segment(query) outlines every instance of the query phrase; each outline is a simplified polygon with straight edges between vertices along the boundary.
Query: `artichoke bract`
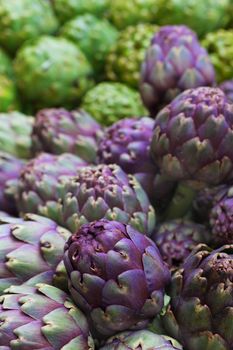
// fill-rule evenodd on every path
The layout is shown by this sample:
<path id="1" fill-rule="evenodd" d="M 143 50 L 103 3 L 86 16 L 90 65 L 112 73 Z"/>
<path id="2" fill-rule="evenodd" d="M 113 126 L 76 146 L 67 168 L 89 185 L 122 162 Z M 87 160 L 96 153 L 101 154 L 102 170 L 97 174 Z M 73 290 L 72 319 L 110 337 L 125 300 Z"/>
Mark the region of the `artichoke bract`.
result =
<path id="1" fill-rule="evenodd" d="M 233 103 L 233 80 L 227 80 L 229 81 L 224 81 L 223 83 L 219 85 L 219 87 L 225 94 L 230 102 Z"/>
<path id="2" fill-rule="evenodd" d="M 23 220 L 7 217 L 0 216 L 0 295 L 2 295 L 5 289 L 13 285 L 20 285 L 23 283 L 33 286 L 38 282 L 53 283 L 63 289 L 67 289 L 67 278 L 62 261 L 65 242 L 70 237 L 70 232 L 64 228 L 59 227 L 55 222 L 46 218 L 32 214 L 27 214 Z"/>
<path id="3" fill-rule="evenodd" d="M 51 218 L 62 226 L 66 227 L 74 232 L 83 224 L 104 218 L 111 220 L 116 220 L 133 226 L 141 232 L 150 235 L 154 229 L 155 223 L 155 214 L 153 209 L 145 192 L 135 178 L 131 175 L 127 175 L 119 166 L 115 165 L 81 166 L 79 168 L 71 167 L 72 171 L 75 172 L 74 176 L 65 176 L 64 171 L 68 172 L 71 175 L 70 169 L 66 170 L 65 163 L 61 164 L 60 173 L 58 173 L 59 167 L 55 168 L 52 161 L 47 164 L 49 171 L 44 171 L 44 175 L 37 171 L 32 161 L 22 172 L 19 183 L 17 201 L 19 209 L 22 213 L 33 212 Z"/>
<path id="4" fill-rule="evenodd" d="M 97 121 L 92 118 L 89 114 L 82 110 L 69 111 L 63 108 L 53 108 L 49 109 L 44 109 L 39 111 L 36 116 L 32 133 L 32 143 L 33 155 L 41 151 L 42 151 L 54 154 L 71 153 L 75 154 L 88 162 L 96 162 L 97 146 L 98 142 L 102 134 L 102 128 Z"/>
<path id="5" fill-rule="evenodd" d="M 135 90 L 121 83 L 113 82 L 103 82 L 98 84 L 93 88 L 88 91 L 84 97 L 82 104 L 82 108 L 92 115 L 97 121 L 104 125 L 110 125 L 120 119 L 133 116 L 137 116 L 146 115 L 146 111 L 143 106 L 142 102 L 141 102 L 139 93 Z"/>
<path id="6" fill-rule="evenodd" d="M 90 14 L 87 14 L 73 19 L 65 24 L 60 31 L 60 35 L 70 40 L 81 49 L 88 59 L 92 65 L 95 72 L 95 79 L 98 80 L 104 76 L 104 69 L 107 55 L 112 47 L 115 43 L 118 36 L 118 32 L 116 28 L 106 20 L 103 19 L 101 20 Z"/>
<path id="7" fill-rule="evenodd" d="M 7 186 L 17 186 L 17 181 L 20 175 L 20 173 L 24 165 L 24 161 L 17 158 L 7 153 L 0 152 L 0 210 L 12 215 L 17 215 L 17 209 L 15 201 L 13 196 L 9 196 L 7 193 Z"/>
<path id="8" fill-rule="evenodd" d="M 74 17 L 88 13 L 92 14 L 99 18 L 104 16 L 108 8 L 109 2 L 109 0 L 78 0 L 80 1 L 74 0 L 54 0 L 53 3 L 55 12 L 61 23 L 62 22 L 63 23 Z"/>
<path id="9" fill-rule="evenodd" d="M 214 67 L 216 74 L 216 78 L 218 82 L 223 82 L 224 80 L 231 79 L 233 75 L 233 61 L 232 57 L 233 51 L 233 47 L 232 43 L 233 37 L 233 30 L 227 30 L 221 29 L 215 32 L 208 33 L 204 39 L 203 38 L 202 45 L 205 47 L 209 54 L 209 56 Z"/>
<path id="10" fill-rule="evenodd" d="M 116 335 L 110 338 L 103 347 L 100 348 L 100 350 L 136 350 L 140 349 L 147 350 L 172 350 L 179 349 L 173 346 L 171 341 L 162 336 L 153 333 L 147 330 L 140 330 L 138 331 L 133 331 L 123 332 Z"/>
<path id="11" fill-rule="evenodd" d="M 162 259 L 156 246 L 149 238 L 135 230 L 130 226 L 115 221 L 99 220 L 82 226 L 68 241 L 65 246 L 64 261 L 69 278 L 69 289 L 74 301 L 88 316 L 93 327 L 100 335 L 107 336 L 114 335 L 116 332 L 126 330 L 134 326 L 140 329 L 145 327 L 146 322 L 161 312 L 164 304 L 164 290 L 170 279 L 170 272 Z"/>
<path id="12" fill-rule="evenodd" d="M 122 0 L 116 0 L 114 1 L 110 1 L 107 15 L 108 15 L 109 19 L 113 22 L 116 27 L 122 30 L 123 29 L 130 25 L 135 25 L 141 23 L 156 23 L 158 18 L 159 9 L 163 6 L 164 0 L 126 0 L 128 1 Z"/>
<path id="13" fill-rule="evenodd" d="M 31 213 L 40 213 L 40 207 L 44 205 L 49 199 L 60 202 L 60 194 L 57 188 L 58 180 L 65 179 L 76 175 L 78 169 L 86 166 L 87 164 L 84 160 L 72 154 L 64 153 L 58 156 L 46 153 L 41 153 L 35 158 L 28 162 L 22 169 L 15 195 L 17 205 L 19 210 L 22 214 Z"/>
<path id="14" fill-rule="evenodd" d="M 205 226 L 183 219 L 176 220 L 172 220 L 163 222 L 156 228 L 153 236 L 153 240 L 156 244 L 160 252 L 163 259 L 168 265 L 170 269 L 174 270 L 180 267 L 191 252 L 195 246 L 196 246 L 200 243 L 208 243 L 210 239 L 210 235 Z"/>
<path id="15" fill-rule="evenodd" d="M 171 299 L 171 303 L 164 318 L 164 324 L 168 332 L 179 340 L 186 350 L 198 350 L 202 349 L 215 350 L 232 350 L 233 338 L 233 245 L 227 245 L 223 246 L 217 250 L 213 250 L 205 245 L 198 245 L 185 261 L 183 268 L 174 274 L 170 290 Z"/>
<path id="16" fill-rule="evenodd" d="M 52 286 L 38 283 L 36 287 L 20 286 L 12 286 L 8 289 L 6 294 L 0 297 L 0 340 L 1 348 L 5 350 L 28 349 L 35 349 L 62 350 L 69 349 L 94 350 L 94 343 L 90 333 L 86 318 L 83 314 L 72 302 L 66 293 Z"/>
<path id="17" fill-rule="evenodd" d="M 158 17 L 157 23 L 162 25 L 171 24 L 183 24 L 188 26 L 198 34 L 198 36 L 202 36 L 219 28 L 224 28 L 229 22 L 231 17 L 230 12 L 231 11 L 230 6 L 231 0 L 207 0 L 203 1 L 183 0 L 167 0 L 163 7 L 161 8 L 161 12 Z"/>
<path id="18" fill-rule="evenodd" d="M 13 76 L 13 70 L 12 63 L 10 59 L 6 53 L 0 48 L 0 75 L 4 75 L 10 78 L 14 77 Z"/>
<path id="19" fill-rule="evenodd" d="M 18 109 L 18 103 L 16 87 L 13 81 L 6 76 L 4 75 L 0 75 L 0 112 L 8 112 L 13 111 Z"/>
<path id="20" fill-rule="evenodd" d="M 155 32 L 156 32 L 160 29 L 156 25 L 148 24 L 139 24 L 135 26 L 130 26 L 121 32 L 116 42 L 109 53 L 107 58 L 106 69 L 106 74 L 108 79 L 112 81 L 118 81 L 126 84 L 134 88 L 138 88 L 140 77 L 140 68 L 145 56 L 146 51 Z"/>
<path id="21" fill-rule="evenodd" d="M 151 44 L 147 51 L 141 70 L 140 87 L 141 95 L 145 105 L 153 116 L 164 104 L 168 103 L 181 92 L 187 89 L 202 86 L 212 86 L 215 81 L 215 75 L 213 67 L 206 51 L 200 44 L 195 33 L 185 26 L 164 26 L 155 34 L 151 41 Z"/>
<path id="22" fill-rule="evenodd" d="M 6 152 L 15 156 L 19 158 L 30 158 L 31 152 L 31 135 L 33 123 L 33 118 L 25 115 L 19 112 L 12 112 L 8 113 L 0 113 L 0 152 Z"/>
<path id="23" fill-rule="evenodd" d="M 216 185 L 222 183 L 230 176 L 233 169 L 233 156 L 232 152 L 233 136 L 232 130 L 233 120 L 233 105 L 228 102 L 226 97 L 220 89 L 207 87 L 198 87 L 200 88 L 186 90 L 175 99 L 167 106 L 159 112 L 155 119 L 154 133 L 151 146 L 151 153 L 154 160 L 159 166 L 162 174 L 164 173 L 174 180 L 183 180 L 198 181 L 212 185 Z"/>
<path id="24" fill-rule="evenodd" d="M 56 106 L 77 104 L 83 95 L 92 85 L 92 69 L 85 56 L 80 49 L 67 39 L 63 38 L 58 38 L 46 36 L 42 36 L 37 40 L 30 42 L 18 51 L 14 62 L 14 66 L 17 86 L 24 99 L 34 105 L 34 108 L 52 107 Z"/>
<path id="25" fill-rule="evenodd" d="M 99 143 L 98 151 L 99 161 L 106 164 L 118 164 L 126 173 L 134 175 L 141 184 L 153 204 L 159 206 L 169 198 L 175 185 L 175 184 L 167 179 L 163 179 L 160 174 L 157 167 L 154 165 L 150 156 L 150 144 L 153 136 L 154 120 L 148 117 L 136 118 L 133 117 L 120 120 L 105 130 L 102 138 Z"/>
<path id="26" fill-rule="evenodd" d="M 42 0 L 21 0 L 0 0 L 0 29 L 1 33 L 0 40 L 0 44 L 10 52 L 15 53 L 18 48 L 27 40 L 36 38 L 44 34 L 51 34 L 56 31 L 58 24 L 49 2 Z"/>

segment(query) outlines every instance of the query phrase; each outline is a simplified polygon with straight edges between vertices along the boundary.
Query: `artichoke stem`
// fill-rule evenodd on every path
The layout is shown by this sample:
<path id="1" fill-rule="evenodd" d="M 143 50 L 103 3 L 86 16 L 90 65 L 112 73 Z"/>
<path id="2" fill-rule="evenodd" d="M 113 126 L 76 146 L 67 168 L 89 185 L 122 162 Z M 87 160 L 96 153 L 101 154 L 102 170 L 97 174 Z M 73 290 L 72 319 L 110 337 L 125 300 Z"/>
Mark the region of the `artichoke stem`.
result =
<path id="1" fill-rule="evenodd" d="M 176 190 L 173 197 L 165 211 L 164 218 L 166 220 L 170 220 L 178 218 L 183 217 L 188 213 L 191 208 L 192 204 L 197 192 L 197 189 L 191 186 L 190 183 L 184 182 L 180 182 L 177 186 Z"/>

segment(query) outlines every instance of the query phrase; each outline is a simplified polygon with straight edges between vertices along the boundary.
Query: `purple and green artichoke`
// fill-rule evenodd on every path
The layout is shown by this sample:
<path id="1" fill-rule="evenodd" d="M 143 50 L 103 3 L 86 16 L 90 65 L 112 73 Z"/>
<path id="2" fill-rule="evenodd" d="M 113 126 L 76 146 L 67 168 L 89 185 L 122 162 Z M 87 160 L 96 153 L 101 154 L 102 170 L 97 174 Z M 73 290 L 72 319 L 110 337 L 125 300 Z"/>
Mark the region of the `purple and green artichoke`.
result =
<path id="1" fill-rule="evenodd" d="M 160 252 L 163 259 L 168 265 L 171 270 L 174 270 L 180 267 L 191 252 L 195 246 L 196 246 L 200 243 L 207 243 L 210 239 L 210 235 L 205 226 L 183 219 L 173 220 L 163 222 L 156 228 L 153 236 L 153 240 L 156 244 Z"/>
<path id="2" fill-rule="evenodd" d="M 233 168 L 233 155 L 232 151 L 233 139 L 232 126 L 233 128 L 233 105 L 228 102 L 226 97 L 220 89 L 207 87 L 199 87 L 199 88 L 187 90 L 181 94 L 168 105 L 158 113 L 155 120 L 154 133 L 151 146 L 151 153 L 155 162 L 159 167 L 162 175 L 164 174 L 172 180 L 185 180 L 202 182 L 211 185 L 217 185 L 230 178 Z"/>
<path id="3" fill-rule="evenodd" d="M 37 349 L 56 350 L 68 349 L 87 350 L 94 350 L 94 343 L 89 331 L 88 324 L 86 318 L 83 314 L 72 302 L 66 293 L 52 286 L 44 284 L 37 284 L 35 288 L 24 285 L 18 286 L 12 286 L 7 290 L 6 294 L 0 297 L 0 339 L 1 349 L 6 350 L 33 350 Z"/>
<path id="4" fill-rule="evenodd" d="M 154 205 L 160 207 L 171 198 L 171 194 L 174 188 L 174 182 L 169 181 L 161 176 L 157 168 L 152 161 L 150 154 L 150 144 L 153 136 L 154 120 L 148 117 L 139 118 L 129 118 L 123 119 L 115 123 L 107 129 L 106 129 L 100 142 L 98 151 L 99 161 L 106 164 L 118 164 L 127 174 L 133 174 L 143 187 L 151 201 Z"/>
<path id="5" fill-rule="evenodd" d="M 126 224 L 130 224 L 142 233 L 150 235 L 153 231 L 155 226 L 155 214 L 153 209 L 146 194 L 136 179 L 131 175 L 127 175 L 119 166 L 114 165 L 83 166 L 81 164 L 74 167 L 70 161 L 70 169 L 65 167 L 66 162 L 60 162 L 60 170 L 59 163 L 50 161 L 49 157 L 56 159 L 56 156 L 48 155 L 48 162 L 44 165 L 46 171 L 41 172 L 41 164 L 37 161 L 33 161 L 27 165 L 21 175 L 18 188 L 18 206 L 22 213 L 33 212 L 50 218 L 62 226 L 67 227 L 70 231 L 75 232 L 83 224 L 104 218 L 111 220 L 116 220 Z"/>
<path id="6" fill-rule="evenodd" d="M 174 341 L 171 341 L 162 336 L 153 333 L 147 330 L 140 330 L 136 331 L 129 331 L 120 333 L 110 338 L 100 350 L 137 350 L 141 349 L 146 350 L 178 350 L 178 348 L 173 345 Z"/>
<path id="7" fill-rule="evenodd" d="M 205 245 L 198 245 L 185 261 L 183 268 L 177 271 L 173 276 L 169 294 L 171 297 L 171 303 L 163 319 L 164 324 L 168 333 L 181 342 L 185 350 L 233 350 L 233 245 L 225 245 L 215 251 Z"/>
<path id="8" fill-rule="evenodd" d="M 41 153 L 35 158 L 28 162 L 22 169 L 16 190 L 15 196 L 19 211 L 23 214 L 32 213 L 36 213 L 41 214 L 41 209 L 47 201 L 52 200 L 57 201 L 57 207 L 59 204 L 61 195 L 58 189 L 58 182 L 76 175 L 78 169 L 86 166 L 87 164 L 84 160 L 72 154 L 66 153 L 59 155 L 54 155 L 46 153 Z"/>
<path id="9" fill-rule="evenodd" d="M 62 260 L 64 247 L 66 241 L 70 235 L 69 231 L 59 226 L 51 220 L 43 217 L 32 214 L 27 214 L 23 220 L 21 219 L 0 216 L 0 295 L 2 295 L 5 289 L 13 285 L 20 285 L 23 283 L 32 286 L 40 282 L 54 284 L 63 289 L 67 289 L 67 279 Z M 0 339 L 0 344 L 2 344 Z"/>
<path id="10" fill-rule="evenodd" d="M 206 51 L 200 44 L 195 33 L 185 26 L 164 26 L 156 33 L 152 39 L 142 66 L 141 70 L 140 89 L 142 98 L 145 105 L 152 115 L 156 114 L 160 108 L 168 103 L 175 97 L 184 90 L 201 86 L 212 86 L 215 81 L 215 75 L 213 67 Z"/>
<path id="11" fill-rule="evenodd" d="M 21 171 L 24 165 L 25 164 L 23 160 L 14 157 L 7 153 L 0 152 L 0 210 L 6 212 L 11 215 L 17 215 L 17 209 L 13 194 L 12 197 L 7 191 L 8 187 L 17 186 L 17 182 Z"/>
<path id="12" fill-rule="evenodd" d="M 170 281 L 170 273 L 156 246 L 147 236 L 143 235 L 128 225 L 115 221 L 109 221 L 104 219 L 84 225 L 74 234 L 70 238 L 65 246 L 64 261 L 69 280 L 69 289 L 74 301 L 85 313 L 89 319 L 95 332 L 101 336 L 110 336 L 130 328 L 143 329 L 149 320 L 159 314 L 164 305 L 164 294 L 165 288 Z"/>
<path id="13" fill-rule="evenodd" d="M 225 81 L 221 84 L 219 86 L 220 89 L 224 92 L 227 97 L 229 101 L 229 102 L 233 103 L 233 80 L 228 80 L 226 81 Z"/>
<path id="14" fill-rule="evenodd" d="M 42 151 L 54 154 L 61 154 L 67 152 L 75 154 L 88 162 L 96 162 L 97 146 L 98 141 L 102 133 L 102 127 L 88 114 L 82 110 L 69 111 L 63 108 L 53 108 L 49 109 L 44 109 L 39 111 L 36 115 L 35 121 L 32 133 L 32 147 L 34 155 L 38 152 Z"/>

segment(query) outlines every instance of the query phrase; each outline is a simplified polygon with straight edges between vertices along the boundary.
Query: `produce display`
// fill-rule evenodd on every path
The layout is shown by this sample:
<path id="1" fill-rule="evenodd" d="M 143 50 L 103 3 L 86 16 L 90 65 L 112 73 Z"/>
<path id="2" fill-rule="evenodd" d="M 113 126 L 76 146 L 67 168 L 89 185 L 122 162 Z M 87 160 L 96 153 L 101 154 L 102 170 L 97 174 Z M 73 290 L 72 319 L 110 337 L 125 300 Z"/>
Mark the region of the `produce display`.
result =
<path id="1" fill-rule="evenodd" d="M 233 350 L 233 2 L 228 0 L 0 0 L 0 350 Z"/>

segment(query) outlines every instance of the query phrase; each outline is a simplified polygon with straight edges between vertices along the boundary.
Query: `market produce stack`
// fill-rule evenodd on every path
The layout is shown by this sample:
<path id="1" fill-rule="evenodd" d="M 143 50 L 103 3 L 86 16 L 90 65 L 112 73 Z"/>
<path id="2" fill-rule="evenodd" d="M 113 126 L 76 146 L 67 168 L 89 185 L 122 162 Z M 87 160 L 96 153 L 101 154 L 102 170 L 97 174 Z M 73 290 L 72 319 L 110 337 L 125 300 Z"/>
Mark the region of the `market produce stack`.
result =
<path id="1" fill-rule="evenodd" d="M 0 300 L 0 350 L 233 350 L 233 33 L 232 0 L 209 0 L 196 2 L 191 0 L 34 0 L 0 0 Z"/>

